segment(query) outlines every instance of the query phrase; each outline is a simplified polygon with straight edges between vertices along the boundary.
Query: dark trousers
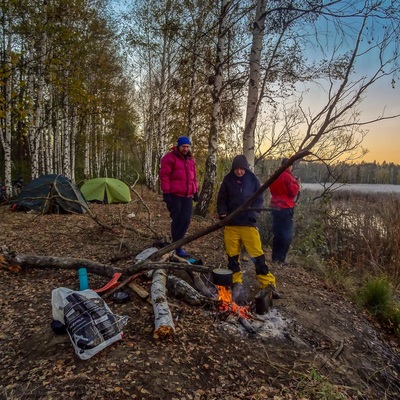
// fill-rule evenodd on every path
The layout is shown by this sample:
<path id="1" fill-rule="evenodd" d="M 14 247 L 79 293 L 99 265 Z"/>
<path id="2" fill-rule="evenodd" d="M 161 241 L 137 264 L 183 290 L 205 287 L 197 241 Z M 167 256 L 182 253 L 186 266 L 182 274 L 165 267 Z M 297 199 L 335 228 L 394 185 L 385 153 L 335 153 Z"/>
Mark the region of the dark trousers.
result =
<path id="1" fill-rule="evenodd" d="M 167 204 L 168 211 L 170 212 L 171 222 L 171 231 L 172 241 L 175 242 L 183 238 L 185 235 L 190 224 L 192 213 L 192 204 L 193 200 L 192 197 L 182 197 L 174 195 L 171 195 L 169 200 Z"/>
<path id="2" fill-rule="evenodd" d="M 294 208 L 286 208 L 284 209 L 278 209 L 272 210 L 273 222 L 273 232 L 272 261 L 275 262 L 285 262 L 286 256 L 293 238 L 294 234 Z"/>

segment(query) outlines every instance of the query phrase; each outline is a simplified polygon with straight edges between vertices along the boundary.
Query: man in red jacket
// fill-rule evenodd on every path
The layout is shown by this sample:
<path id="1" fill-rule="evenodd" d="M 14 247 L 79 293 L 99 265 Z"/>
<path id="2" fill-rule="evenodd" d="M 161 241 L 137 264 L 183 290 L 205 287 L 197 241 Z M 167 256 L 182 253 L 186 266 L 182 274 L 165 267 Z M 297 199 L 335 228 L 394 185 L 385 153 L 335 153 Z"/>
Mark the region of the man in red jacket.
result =
<path id="1" fill-rule="evenodd" d="M 161 164 L 159 173 L 161 189 L 163 193 L 163 200 L 166 204 L 171 217 L 171 231 L 172 241 L 175 242 L 183 238 L 190 224 L 192 212 L 192 202 L 198 200 L 198 184 L 196 174 L 196 164 L 194 159 L 190 150 L 191 145 L 190 138 L 183 136 L 178 139 L 176 146 L 161 159 Z M 178 248 L 175 253 L 181 257 L 188 258 L 189 256 L 182 248 Z"/>
<path id="2" fill-rule="evenodd" d="M 271 199 L 270 206 L 272 208 L 273 224 L 273 232 L 272 261 L 278 263 L 285 264 L 285 259 L 294 235 L 294 215 L 295 199 L 298 195 L 300 190 L 300 179 L 296 179 L 291 172 L 293 166 L 289 166 L 270 186 Z M 286 164 L 290 159 L 286 158 L 282 160 L 282 165 Z"/>

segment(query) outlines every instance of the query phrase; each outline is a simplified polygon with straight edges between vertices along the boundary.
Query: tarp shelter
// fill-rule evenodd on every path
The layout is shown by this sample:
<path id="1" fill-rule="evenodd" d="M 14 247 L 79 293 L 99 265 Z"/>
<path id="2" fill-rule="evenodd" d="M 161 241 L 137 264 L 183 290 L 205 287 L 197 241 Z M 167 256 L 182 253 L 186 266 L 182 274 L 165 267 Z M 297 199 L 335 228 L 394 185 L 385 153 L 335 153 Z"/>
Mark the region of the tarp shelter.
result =
<path id="1" fill-rule="evenodd" d="M 81 191 L 87 202 L 96 201 L 104 203 L 129 203 L 131 199 L 130 189 L 127 184 L 126 184 L 120 180 L 112 178 L 96 178 L 88 181 L 83 184 L 81 188 Z"/>
<path id="2" fill-rule="evenodd" d="M 66 177 L 64 175 L 49 174 L 42 175 L 36 179 L 32 180 L 22 191 L 18 196 L 14 202 L 17 210 L 32 210 L 43 213 L 85 213 L 88 205 L 78 187 Z"/>

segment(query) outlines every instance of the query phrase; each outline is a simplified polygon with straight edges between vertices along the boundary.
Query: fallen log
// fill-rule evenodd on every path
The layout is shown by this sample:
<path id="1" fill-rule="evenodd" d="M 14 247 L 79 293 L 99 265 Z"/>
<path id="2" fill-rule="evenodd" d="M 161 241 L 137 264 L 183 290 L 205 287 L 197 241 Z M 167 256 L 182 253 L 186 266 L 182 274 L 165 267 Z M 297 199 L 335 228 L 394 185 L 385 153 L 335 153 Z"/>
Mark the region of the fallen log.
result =
<path id="1" fill-rule="evenodd" d="M 86 268 L 88 272 L 109 278 L 113 277 L 115 273 L 126 273 L 123 269 L 85 259 L 76 258 L 31 255 L 21 254 L 16 254 L 10 251 L 3 245 L 0 249 L 0 268 L 10 270 L 14 272 L 21 272 L 21 268 L 56 269 L 70 269 L 77 270 L 81 268 Z M 157 262 L 149 262 L 142 265 L 141 272 L 133 275 L 129 277 L 112 289 L 107 292 L 103 297 L 108 297 L 147 271 L 163 268 L 169 270 L 187 270 L 188 266 L 184 264 L 167 262 L 168 254 Z M 206 273 L 211 272 L 209 267 L 195 265 L 190 267 L 195 271 Z"/>
<path id="2" fill-rule="evenodd" d="M 155 322 L 155 329 L 153 334 L 153 338 L 158 339 L 167 337 L 173 335 L 175 332 L 175 327 L 172 316 L 171 312 L 168 305 L 166 293 L 166 286 L 167 276 L 165 270 L 156 270 L 153 274 L 153 279 L 151 287 L 151 298 L 153 306 Z"/>
<path id="3" fill-rule="evenodd" d="M 201 294 L 185 281 L 173 275 L 169 275 L 166 286 L 168 290 L 174 297 L 182 300 L 188 304 L 196 306 L 202 306 L 209 305 L 213 304 L 213 301 Z"/>
<path id="4" fill-rule="evenodd" d="M 195 288 L 206 297 L 210 299 L 212 299 L 218 297 L 217 291 L 215 289 L 214 294 L 205 284 L 199 273 L 194 271 L 188 270 L 187 272 L 192 279 L 194 284 Z"/>
<path id="5" fill-rule="evenodd" d="M 5 252 L 2 248 L 2 256 L 5 262 L 10 266 L 19 266 L 23 268 L 57 269 L 73 269 L 77 270 L 81 268 L 86 268 L 88 272 L 94 273 L 98 275 L 110 278 L 114 275 L 115 272 L 122 272 L 122 270 L 118 268 L 114 268 L 108 265 L 84 259 L 45 256 L 41 256 L 18 254 L 19 255 Z"/>
<path id="6" fill-rule="evenodd" d="M 205 284 L 202 279 L 199 273 L 196 272 L 196 265 L 191 264 L 189 261 L 174 254 L 173 254 L 171 258 L 172 260 L 176 260 L 181 263 L 185 263 L 185 264 L 190 266 L 189 268 L 185 268 L 185 269 L 193 281 L 194 287 L 202 294 L 206 297 L 211 299 L 215 297 L 216 293 L 214 295 L 211 291 Z M 201 272 L 205 272 L 207 271 L 201 270 L 199 271 Z M 210 272 L 209 268 L 207 272 Z"/>

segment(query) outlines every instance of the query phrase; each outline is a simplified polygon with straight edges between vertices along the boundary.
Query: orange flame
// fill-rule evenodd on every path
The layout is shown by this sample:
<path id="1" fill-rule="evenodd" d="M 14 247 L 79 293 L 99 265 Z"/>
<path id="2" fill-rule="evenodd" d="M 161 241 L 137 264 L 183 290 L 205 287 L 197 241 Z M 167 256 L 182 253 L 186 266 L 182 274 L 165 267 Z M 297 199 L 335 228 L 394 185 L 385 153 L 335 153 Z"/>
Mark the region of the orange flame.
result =
<path id="1" fill-rule="evenodd" d="M 232 294 L 231 290 L 223 286 L 217 285 L 218 293 L 219 310 L 223 312 L 227 311 L 238 315 L 242 317 L 248 319 L 252 319 L 249 311 L 249 306 L 240 306 L 235 303 L 232 298 Z"/>

